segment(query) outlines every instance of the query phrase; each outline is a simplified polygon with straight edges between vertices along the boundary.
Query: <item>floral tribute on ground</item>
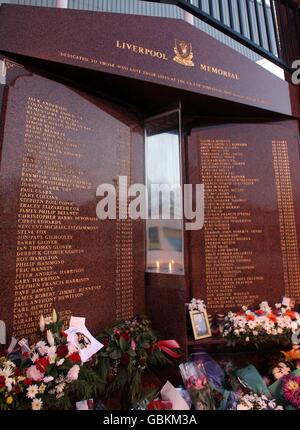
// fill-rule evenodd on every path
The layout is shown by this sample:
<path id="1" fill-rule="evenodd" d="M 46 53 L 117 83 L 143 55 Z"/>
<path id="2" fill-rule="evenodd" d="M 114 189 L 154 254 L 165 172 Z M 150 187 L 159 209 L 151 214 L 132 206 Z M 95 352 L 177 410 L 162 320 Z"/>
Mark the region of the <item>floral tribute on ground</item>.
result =
<path id="1" fill-rule="evenodd" d="M 89 402 L 100 408 L 123 409 L 174 410 L 180 403 L 185 409 L 209 410 L 300 410 L 300 347 L 297 343 L 300 326 L 299 314 L 288 306 L 278 305 L 272 310 L 267 302 L 262 302 L 258 309 L 244 308 L 239 312 L 230 312 L 227 317 L 224 334 L 230 345 L 242 345 L 249 354 L 251 344 L 263 345 L 260 350 L 270 350 L 268 344 L 272 342 L 272 353 L 263 363 L 254 359 L 259 356 L 259 352 L 252 354 L 252 364 L 234 363 L 234 355 L 228 355 L 229 359 L 217 362 L 202 350 L 199 354 L 195 353 L 189 361 L 185 362 L 178 343 L 174 340 L 163 340 L 153 329 L 151 323 L 147 318 L 137 317 L 117 323 L 103 332 L 97 341 L 84 326 L 66 328 L 54 310 L 48 318 L 40 317 L 38 333 L 30 346 L 25 338 L 17 343 L 17 347 L 0 356 L 0 410 L 30 409 L 34 410 L 49 409 L 73 409 Z M 158 378 L 154 368 L 178 363 L 184 386 L 175 387 L 162 375 Z M 94 341 L 100 346 L 96 351 L 92 346 Z M 194 306 L 204 306 L 199 300 Z M 86 353 L 90 347 L 90 356 Z"/>
<path id="2" fill-rule="evenodd" d="M 23 383 L 25 379 L 21 374 L 21 372 L 17 369 L 15 364 L 8 358 L 4 357 L 0 357 L 0 410 L 8 410 L 17 408 L 18 402 L 18 395 L 22 392 L 24 385 Z"/>
<path id="3" fill-rule="evenodd" d="M 268 386 L 265 380 L 253 365 L 248 365 L 243 368 L 238 368 L 231 362 L 223 362 L 221 365 L 216 362 L 207 354 L 202 354 L 201 358 L 194 361 L 181 364 L 180 369 L 185 386 L 191 398 L 195 410 L 282 410 L 292 406 L 292 402 L 283 398 L 274 391 L 272 385 Z"/>
<path id="4" fill-rule="evenodd" d="M 107 397 L 120 390 L 124 393 L 124 397 L 128 402 L 128 406 L 135 406 L 142 400 L 151 396 L 153 390 L 158 388 L 143 384 L 143 378 L 144 373 L 153 367 L 165 366 L 172 364 L 172 360 L 176 360 L 181 357 L 180 346 L 175 340 L 161 340 L 157 333 L 152 329 L 151 322 L 145 318 L 136 317 L 126 321 L 121 321 L 112 327 L 106 330 L 99 339 L 104 346 L 98 356 L 98 371 L 103 381 L 105 381 L 105 392 Z"/>
<path id="5" fill-rule="evenodd" d="M 171 364 L 172 360 L 180 357 L 179 345 L 175 340 L 169 341 L 160 340 L 157 334 L 152 331 L 150 321 L 142 318 L 135 318 L 130 321 L 122 321 L 112 328 L 105 331 L 102 337 L 104 349 L 94 355 L 86 362 L 82 361 L 80 347 L 69 340 L 67 332 L 54 309 L 50 318 L 41 316 L 36 341 L 29 346 L 24 339 L 18 343 L 23 346 L 0 357 L 0 410 L 27 409 L 37 410 L 46 409 L 55 409 L 66 410 L 75 408 L 76 402 L 92 399 L 101 399 L 104 395 L 108 397 L 117 390 L 123 389 L 127 397 L 129 409 L 138 400 L 145 400 L 149 395 L 152 399 L 153 387 L 142 387 L 142 375 L 151 366 Z"/>
<path id="6" fill-rule="evenodd" d="M 276 396 L 285 407 L 287 409 L 300 409 L 300 345 L 294 345 L 292 349 L 288 351 L 281 351 L 280 355 L 273 358 L 270 374 L 276 380 L 270 387 L 271 392 Z"/>
<path id="7" fill-rule="evenodd" d="M 15 408 L 39 410 L 44 409 L 72 409 L 72 398 L 89 398 L 100 391 L 102 382 L 99 376 L 94 372 L 92 368 L 82 363 L 80 355 L 76 346 L 67 341 L 67 336 L 63 329 L 63 322 L 58 317 L 54 309 L 51 317 L 40 317 L 40 325 L 39 340 L 22 351 L 9 355 L 9 362 L 5 357 L 1 357 L 1 369 L 0 373 L 3 377 L 2 381 L 6 389 L 1 393 L 4 397 L 0 405 L 1 409 L 11 409 Z"/>
<path id="8" fill-rule="evenodd" d="M 232 410 L 243 411 L 256 410 L 267 411 L 300 410 L 300 373 L 299 369 L 294 370 L 277 380 L 271 379 L 261 374 L 256 367 L 250 364 L 244 367 L 236 366 L 233 361 L 229 360 L 217 362 L 207 354 L 202 351 L 201 354 L 195 355 L 193 360 L 180 364 L 179 368 L 185 388 L 185 390 L 181 388 L 176 389 L 186 403 L 187 407 L 196 410 Z M 162 394 L 163 390 L 160 395 L 148 404 L 148 409 L 176 409 L 165 402 Z M 300 348 L 294 345 L 294 350 L 300 352 Z M 147 409 L 147 405 L 144 405 L 144 409 Z"/>

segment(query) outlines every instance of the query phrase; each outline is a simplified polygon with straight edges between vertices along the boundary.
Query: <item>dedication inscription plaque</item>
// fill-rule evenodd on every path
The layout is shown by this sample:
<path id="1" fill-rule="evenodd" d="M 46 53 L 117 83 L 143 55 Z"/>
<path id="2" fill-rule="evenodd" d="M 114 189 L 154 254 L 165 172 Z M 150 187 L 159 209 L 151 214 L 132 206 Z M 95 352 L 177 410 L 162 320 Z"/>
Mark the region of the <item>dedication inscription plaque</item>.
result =
<path id="1" fill-rule="evenodd" d="M 0 51 L 88 69 L 181 89 L 188 91 L 288 115 L 293 114 L 289 91 L 294 91 L 292 87 L 241 54 L 219 42 L 197 28 L 183 21 L 168 18 L 110 13 L 99 13 L 67 9 L 44 8 L 12 5 L 3 5 L 0 9 Z M 187 46 L 190 53 L 190 61 L 186 60 L 180 53 L 179 41 Z"/>
<path id="2" fill-rule="evenodd" d="M 204 183 L 205 191 L 205 221 L 204 230 L 191 234 L 191 244 L 193 251 L 191 261 L 191 277 L 194 295 L 206 299 L 209 310 L 220 311 L 244 305 L 250 305 L 266 300 L 277 302 L 285 295 L 300 301 L 299 235 L 300 231 L 300 181 L 299 172 L 300 164 L 297 122 L 289 121 L 283 123 L 257 124 L 234 124 L 207 127 L 193 131 L 188 144 L 189 149 L 188 157 L 192 183 Z"/>
<path id="3" fill-rule="evenodd" d="M 8 325 L 8 332 L 20 337 L 35 332 L 39 314 L 50 314 L 54 306 L 66 320 L 73 314 L 87 317 L 87 324 L 92 332 L 98 332 L 118 318 L 126 318 L 143 311 L 143 272 L 144 268 L 143 248 L 133 247 L 134 235 L 143 235 L 139 225 L 111 220 L 99 220 L 96 215 L 96 207 L 99 199 L 96 195 L 97 187 L 103 183 L 116 184 L 119 175 L 127 175 L 129 180 L 137 180 L 141 168 L 134 158 L 142 148 L 142 136 L 134 120 L 114 107 L 71 88 L 37 75 L 29 74 L 24 68 L 11 85 L 6 88 L 6 104 L 0 175 L 1 190 L 1 271 L 2 283 L 0 293 L 1 312 L 0 319 L 4 319 Z M 134 260 L 140 264 L 133 266 Z"/>

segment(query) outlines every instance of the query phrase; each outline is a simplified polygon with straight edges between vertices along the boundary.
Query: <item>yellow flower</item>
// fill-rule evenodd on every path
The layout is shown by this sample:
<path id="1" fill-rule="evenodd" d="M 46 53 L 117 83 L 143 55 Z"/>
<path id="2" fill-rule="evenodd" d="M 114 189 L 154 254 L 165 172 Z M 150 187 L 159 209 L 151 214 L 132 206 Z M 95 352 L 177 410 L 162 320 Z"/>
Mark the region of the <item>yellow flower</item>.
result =
<path id="1" fill-rule="evenodd" d="M 13 398 L 14 397 L 11 396 L 7 397 L 6 402 L 8 405 L 12 404 L 13 402 Z"/>
<path id="2" fill-rule="evenodd" d="M 295 391 L 299 389 L 299 385 L 296 381 L 292 380 L 288 382 L 288 387 L 291 391 Z"/>
<path id="3" fill-rule="evenodd" d="M 39 390 L 38 388 L 39 393 L 43 394 L 45 392 L 46 386 L 46 385 L 42 383 L 39 388 Z"/>
<path id="4" fill-rule="evenodd" d="M 58 317 L 55 309 L 53 309 L 52 314 L 52 319 L 53 323 L 56 323 L 58 319 Z"/>
<path id="5" fill-rule="evenodd" d="M 24 376 L 20 376 L 16 378 L 17 380 L 17 382 L 21 382 L 25 380 L 26 378 Z"/>

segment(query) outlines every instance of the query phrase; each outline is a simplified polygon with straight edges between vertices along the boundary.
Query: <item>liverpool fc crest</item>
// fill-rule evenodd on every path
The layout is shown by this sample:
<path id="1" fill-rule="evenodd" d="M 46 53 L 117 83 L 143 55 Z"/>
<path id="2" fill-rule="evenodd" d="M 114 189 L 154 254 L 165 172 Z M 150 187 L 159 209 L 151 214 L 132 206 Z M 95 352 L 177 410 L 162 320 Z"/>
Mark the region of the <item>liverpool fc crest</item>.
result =
<path id="1" fill-rule="evenodd" d="M 173 59 L 176 62 L 185 66 L 194 67 L 193 58 L 192 44 L 181 41 L 175 40 L 175 44 L 174 51 L 176 55 Z"/>

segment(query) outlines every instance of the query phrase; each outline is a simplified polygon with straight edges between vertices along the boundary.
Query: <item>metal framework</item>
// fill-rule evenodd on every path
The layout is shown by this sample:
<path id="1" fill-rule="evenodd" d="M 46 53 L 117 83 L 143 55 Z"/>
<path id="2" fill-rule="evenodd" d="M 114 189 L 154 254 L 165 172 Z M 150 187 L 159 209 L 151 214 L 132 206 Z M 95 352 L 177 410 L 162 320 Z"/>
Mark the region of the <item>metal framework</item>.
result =
<path id="1" fill-rule="evenodd" d="M 230 37 L 270 61 L 289 72 L 292 72 L 292 65 L 293 61 L 300 58 L 300 5 L 298 1 L 294 0 L 150 0 L 158 3 L 162 3 L 175 5 Z"/>

